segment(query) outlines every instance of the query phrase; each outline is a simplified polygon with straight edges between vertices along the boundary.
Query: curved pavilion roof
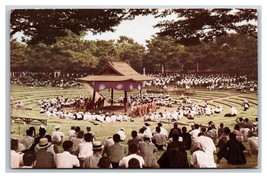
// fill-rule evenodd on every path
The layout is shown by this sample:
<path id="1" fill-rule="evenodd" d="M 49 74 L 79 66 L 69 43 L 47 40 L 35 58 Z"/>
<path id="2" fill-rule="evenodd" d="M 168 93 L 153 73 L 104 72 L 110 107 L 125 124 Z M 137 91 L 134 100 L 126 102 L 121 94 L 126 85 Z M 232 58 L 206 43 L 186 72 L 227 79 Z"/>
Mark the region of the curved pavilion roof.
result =
<path id="1" fill-rule="evenodd" d="M 111 61 L 113 62 L 108 62 L 97 74 L 81 78 L 77 79 L 81 81 L 92 82 L 109 82 L 128 81 L 146 81 L 153 80 L 156 78 L 150 76 L 142 75 L 135 71 L 127 62 L 119 61 Z"/>

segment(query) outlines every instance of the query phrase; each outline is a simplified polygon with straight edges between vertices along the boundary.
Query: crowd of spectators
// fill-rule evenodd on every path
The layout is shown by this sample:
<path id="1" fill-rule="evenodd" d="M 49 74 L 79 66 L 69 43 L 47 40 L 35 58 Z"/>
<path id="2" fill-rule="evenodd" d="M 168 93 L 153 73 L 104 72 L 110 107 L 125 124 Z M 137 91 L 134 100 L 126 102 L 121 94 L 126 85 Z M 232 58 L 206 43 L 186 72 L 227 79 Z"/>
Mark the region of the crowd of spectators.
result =
<path id="1" fill-rule="evenodd" d="M 246 164 L 246 156 L 258 156 L 258 128 L 257 119 L 253 122 L 246 118 L 237 118 L 235 127 L 231 129 L 224 126 L 222 122 L 218 129 L 212 121 L 208 122 L 208 126 L 202 126 L 196 123 L 191 125 L 191 128 L 180 126 L 176 121 L 170 130 L 165 129 L 160 121 L 155 128 L 150 128 L 150 124 L 146 123 L 138 130 L 131 130 L 131 136 L 126 136 L 124 127 L 103 141 L 92 131 L 91 127 L 87 127 L 83 130 L 80 126 L 73 126 L 64 134 L 60 125 L 56 125 L 53 132 L 48 133 L 44 125 L 39 126 L 39 132 L 35 134 L 35 127 L 30 127 L 22 137 L 18 139 L 11 139 L 11 168 L 90 168 L 169 168 L 217 168 L 223 158 L 228 164 L 237 165 Z M 155 156 L 158 151 L 162 151 L 159 157 Z M 63 151 L 59 151 L 59 147 L 63 147 Z M 188 154 L 192 154 L 190 158 Z"/>

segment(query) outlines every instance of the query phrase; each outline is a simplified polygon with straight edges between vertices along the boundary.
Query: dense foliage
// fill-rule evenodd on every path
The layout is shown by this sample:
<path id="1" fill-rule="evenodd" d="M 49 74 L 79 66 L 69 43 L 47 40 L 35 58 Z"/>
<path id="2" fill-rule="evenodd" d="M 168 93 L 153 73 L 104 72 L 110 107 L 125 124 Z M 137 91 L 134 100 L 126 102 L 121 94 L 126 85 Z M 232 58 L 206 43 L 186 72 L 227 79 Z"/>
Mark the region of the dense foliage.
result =
<path id="1" fill-rule="evenodd" d="M 10 51 L 11 71 L 48 71 L 61 70 L 63 73 L 68 72 L 82 72 L 93 73 L 99 70 L 108 60 L 121 60 L 128 61 L 134 69 L 141 73 L 145 67 L 147 72 L 152 73 L 161 71 L 168 72 L 212 71 L 221 72 L 248 73 L 257 74 L 258 51 L 257 40 L 257 9 L 168 9 L 164 10 L 148 9 L 49 9 L 15 9 L 11 12 L 10 29 L 11 36 L 10 47 Z M 117 41 L 113 40 L 104 40 L 88 41 L 83 38 L 87 30 L 95 33 L 99 33 L 107 31 L 113 31 L 115 27 L 122 21 L 132 19 L 138 15 L 146 15 L 151 13 L 156 17 L 165 17 L 171 14 L 178 16 L 175 20 L 159 22 L 156 26 L 161 28 L 160 32 L 147 41 L 146 46 L 139 44 L 129 37 L 121 36 Z M 24 35 L 23 43 L 17 42 L 12 36 L 18 32 L 22 32 Z"/>

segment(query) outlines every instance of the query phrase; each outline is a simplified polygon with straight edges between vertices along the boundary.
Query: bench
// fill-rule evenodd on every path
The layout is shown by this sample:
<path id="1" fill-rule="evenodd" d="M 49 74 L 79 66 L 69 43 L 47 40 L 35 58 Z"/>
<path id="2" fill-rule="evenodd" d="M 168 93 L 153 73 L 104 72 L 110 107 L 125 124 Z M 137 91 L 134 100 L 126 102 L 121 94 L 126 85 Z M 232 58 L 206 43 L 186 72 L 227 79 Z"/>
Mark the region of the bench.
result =
<path id="1" fill-rule="evenodd" d="M 27 124 L 29 124 L 33 122 L 33 121 L 37 121 L 43 123 L 41 124 L 47 125 L 47 119 L 43 118 L 37 118 L 25 116 L 11 116 L 11 119 L 15 122 L 19 122 L 21 121 Z"/>

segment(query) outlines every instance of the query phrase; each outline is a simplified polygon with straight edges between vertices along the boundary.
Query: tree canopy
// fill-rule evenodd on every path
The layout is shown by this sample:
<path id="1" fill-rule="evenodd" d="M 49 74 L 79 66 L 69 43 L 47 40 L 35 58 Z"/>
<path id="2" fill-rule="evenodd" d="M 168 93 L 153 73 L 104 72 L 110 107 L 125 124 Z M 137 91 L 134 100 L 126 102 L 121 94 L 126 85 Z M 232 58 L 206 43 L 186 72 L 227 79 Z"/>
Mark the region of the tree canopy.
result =
<path id="1" fill-rule="evenodd" d="M 62 37 L 67 36 L 66 29 L 78 35 L 82 32 L 86 31 L 90 31 L 94 34 L 109 31 L 113 32 L 115 27 L 123 20 L 129 20 L 133 19 L 136 15 L 143 15 L 152 14 L 156 12 L 156 10 L 150 9 L 12 9 L 10 17 L 10 35 L 12 36 L 18 32 L 22 32 L 26 38 L 22 39 L 26 42 L 32 44 L 36 44 L 40 42 L 47 44 L 51 44 L 56 43 L 57 37 Z"/>
<path id="2" fill-rule="evenodd" d="M 194 45 L 198 44 L 202 41 L 207 42 L 213 41 L 214 37 L 218 37 L 226 34 L 235 32 L 240 34 L 247 35 L 257 38 L 257 9 L 226 9 L 228 8 L 221 9 L 212 8 L 208 9 L 167 9 L 155 16 L 158 17 L 165 17 L 168 15 L 174 14 L 178 17 L 174 20 L 166 20 L 162 21 L 155 26 L 160 28 L 161 30 L 158 34 L 162 36 L 169 36 L 175 39 L 179 43 L 185 45 Z"/>

